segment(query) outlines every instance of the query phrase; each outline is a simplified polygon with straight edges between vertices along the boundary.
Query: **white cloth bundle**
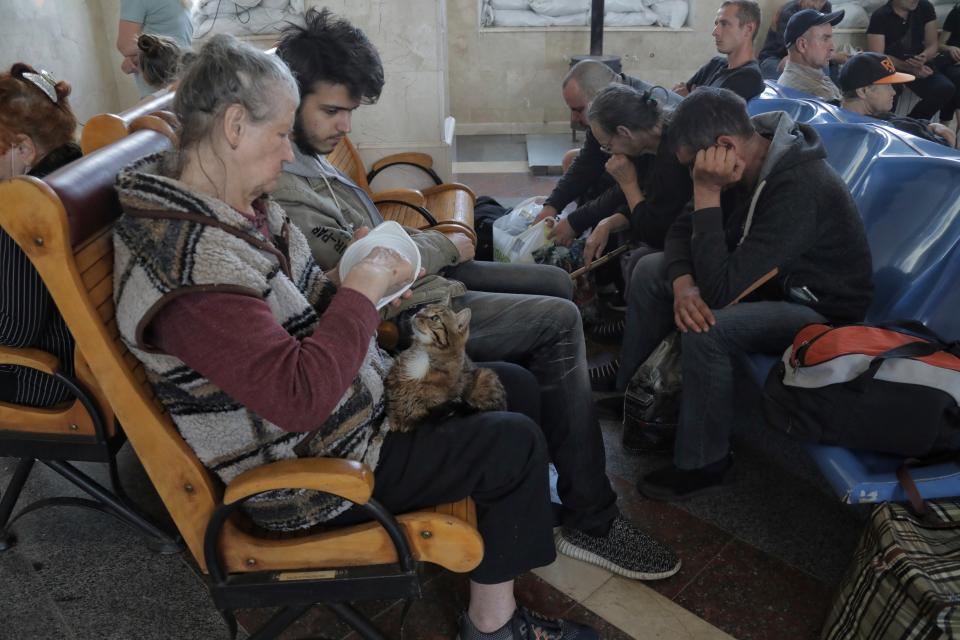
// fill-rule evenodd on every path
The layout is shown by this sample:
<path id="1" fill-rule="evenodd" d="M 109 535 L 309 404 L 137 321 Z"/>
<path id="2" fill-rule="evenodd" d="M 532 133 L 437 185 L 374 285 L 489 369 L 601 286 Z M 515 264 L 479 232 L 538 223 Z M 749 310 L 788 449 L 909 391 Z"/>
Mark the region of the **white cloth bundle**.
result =
<path id="1" fill-rule="evenodd" d="M 529 10 L 530 4 L 528 0 L 490 0 L 489 5 L 495 10 L 519 10 L 524 11 Z"/>
<path id="2" fill-rule="evenodd" d="M 836 26 L 836 28 L 855 29 L 862 29 L 867 27 L 869 23 L 869 17 L 866 10 L 860 5 L 853 2 L 846 2 L 837 4 L 833 8 L 834 11 L 843 10 L 845 13 L 843 18 Z"/>
<path id="3" fill-rule="evenodd" d="M 503 27 L 535 27 L 558 26 L 586 26 L 588 22 L 588 12 L 555 17 L 543 15 L 530 11 L 494 11 L 494 26 Z"/>
<path id="4" fill-rule="evenodd" d="M 649 7 L 658 17 L 657 24 L 674 29 L 682 28 L 685 25 L 689 9 L 687 0 L 662 0 L 653 4 Z"/>
<path id="5" fill-rule="evenodd" d="M 604 25 L 612 27 L 625 26 L 647 26 L 655 24 L 658 20 L 658 15 L 652 11 L 641 6 L 639 10 L 635 10 L 627 13 L 616 12 L 606 13 L 604 17 Z"/>
<path id="6" fill-rule="evenodd" d="M 628 13 L 642 10 L 646 6 L 652 3 L 653 0 L 606 0 L 605 5 L 605 14 L 614 13 Z"/>
<path id="7" fill-rule="evenodd" d="M 530 8 L 537 13 L 542 15 L 554 17 L 563 17 L 574 14 L 578 14 L 589 11 L 591 6 L 591 0 L 529 0 Z"/>

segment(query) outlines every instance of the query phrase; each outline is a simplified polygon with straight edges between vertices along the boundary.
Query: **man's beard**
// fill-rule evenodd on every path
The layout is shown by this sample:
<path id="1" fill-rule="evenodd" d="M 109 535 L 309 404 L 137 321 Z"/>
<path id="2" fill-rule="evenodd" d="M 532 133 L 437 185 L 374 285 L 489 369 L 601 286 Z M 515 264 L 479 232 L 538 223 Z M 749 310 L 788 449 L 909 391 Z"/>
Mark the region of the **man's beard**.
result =
<path id="1" fill-rule="evenodd" d="M 317 148 L 310 142 L 309 137 L 302 124 L 302 118 L 298 110 L 295 120 L 293 134 L 293 138 L 294 142 L 300 151 L 307 155 L 325 155 L 328 153 Z"/>

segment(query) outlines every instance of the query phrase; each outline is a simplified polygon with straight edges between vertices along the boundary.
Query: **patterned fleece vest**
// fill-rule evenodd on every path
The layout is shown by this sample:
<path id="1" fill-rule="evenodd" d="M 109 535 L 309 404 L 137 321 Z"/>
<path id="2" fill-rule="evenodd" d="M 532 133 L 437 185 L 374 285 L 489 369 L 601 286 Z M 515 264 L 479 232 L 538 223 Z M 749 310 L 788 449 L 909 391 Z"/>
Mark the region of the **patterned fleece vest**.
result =
<path id="1" fill-rule="evenodd" d="M 333 411 L 308 442 L 294 450 L 309 434 L 287 432 L 251 411 L 179 359 L 151 347 L 144 339 L 145 328 L 167 301 L 192 290 L 237 293 L 258 297 L 268 304 L 278 322 L 292 335 L 301 340 L 311 334 L 336 290 L 314 261 L 305 238 L 272 200 L 264 201 L 271 238 L 265 238 L 251 221 L 221 201 L 189 190 L 183 183 L 169 177 L 164 166 L 175 166 L 175 156 L 161 154 L 142 159 L 119 174 L 116 187 L 125 212 L 114 228 L 115 265 L 114 296 L 120 333 L 130 351 L 144 363 L 149 379 L 179 431 L 205 467 L 227 483 L 242 472 L 273 461 L 306 455 L 349 458 L 376 468 L 386 427 L 383 382 L 391 362 L 372 340 L 356 378 Z M 262 527 L 279 530 L 303 529 L 337 516 L 351 506 L 344 500 L 314 491 L 286 490 L 270 492 L 247 502 L 247 513 Z"/>

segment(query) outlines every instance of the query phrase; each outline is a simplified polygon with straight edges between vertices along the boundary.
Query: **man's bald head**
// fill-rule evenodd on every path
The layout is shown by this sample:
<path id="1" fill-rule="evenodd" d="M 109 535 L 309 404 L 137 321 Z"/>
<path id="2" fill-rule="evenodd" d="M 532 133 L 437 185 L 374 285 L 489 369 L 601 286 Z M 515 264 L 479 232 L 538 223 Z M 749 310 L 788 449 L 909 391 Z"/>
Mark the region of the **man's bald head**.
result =
<path id="1" fill-rule="evenodd" d="M 562 94 L 565 102 L 571 111 L 571 124 L 583 127 L 589 126 L 586 116 L 586 109 L 589 104 L 598 93 L 612 83 L 619 81 L 619 75 L 603 63 L 593 60 L 583 60 L 574 65 L 564 77 L 562 85 Z"/>

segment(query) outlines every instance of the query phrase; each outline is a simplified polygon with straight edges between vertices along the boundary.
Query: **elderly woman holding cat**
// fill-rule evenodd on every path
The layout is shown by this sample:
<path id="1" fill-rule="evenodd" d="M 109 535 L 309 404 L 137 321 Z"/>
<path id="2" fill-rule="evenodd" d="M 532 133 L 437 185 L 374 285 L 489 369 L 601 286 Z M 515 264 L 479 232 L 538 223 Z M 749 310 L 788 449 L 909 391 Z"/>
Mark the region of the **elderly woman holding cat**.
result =
<path id="1" fill-rule="evenodd" d="M 143 159 L 122 172 L 116 183 L 125 212 L 114 232 L 117 318 L 124 341 L 150 372 L 157 395 L 202 463 L 227 483 L 241 472 L 267 462 L 302 455 L 341 457 L 362 461 L 376 471 L 374 498 L 395 512 L 472 496 L 476 502 L 486 555 L 472 575 L 470 607 L 463 623 L 463 637 L 504 627 L 516 619 L 513 580 L 518 574 L 554 560 L 546 449 L 540 430 L 529 416 L 508 412 L 474 413 L 405 433 L 394 431 L 385 415 L 384 383 L 391 361 L 372 340 L 379 318 L 373 303 L 412 277 L 411 265 L 389 250 L 375 251 L 337 283 L 315 265 L 305 238 L 268 196 L 285 161 L 292 159 L 289 137 L 299 99 L 296 83 L 282 62 L 228 36 L 216 35 L 206 43 L 182 79 L 173 107 L 183 126 L 177 151 Z M 351 506 L 340 499 L 312 492 L 266 496 L 249 505 L 249 514 L 261 527 L 294 531 L 344 516 Z M 537 396 L 534 380 L 518 367 L 501 376 L 511 399 Z M 581 631 L 579 638 L 597 638 L 591 629 L 558 622 L 566 633 Z M 527 629 L 541 624 L 526 611 Z"/>

